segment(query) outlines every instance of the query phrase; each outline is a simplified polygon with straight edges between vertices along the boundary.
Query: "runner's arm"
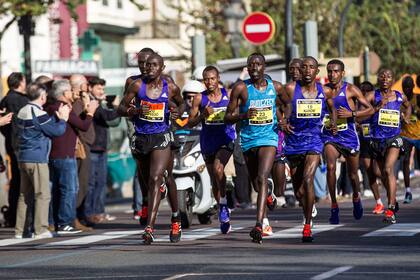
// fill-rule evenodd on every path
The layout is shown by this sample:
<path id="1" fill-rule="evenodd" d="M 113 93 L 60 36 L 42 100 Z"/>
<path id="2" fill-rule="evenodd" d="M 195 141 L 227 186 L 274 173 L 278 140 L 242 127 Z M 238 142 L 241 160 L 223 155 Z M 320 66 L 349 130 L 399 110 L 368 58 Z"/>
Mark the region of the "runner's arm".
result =
<path id="1" fill-rule="evenodd" d="M 184 113 L 185 109 L 185 104 L 180 92 L 180 91 L 179 87 L 174 83 L 172 82 L 168 84 L 168 86 L 170 91 L 169 94 L 169 98 L 176 106 L 175 108 L 172 104 L 172 106 L 170 106 L 171 118 L 175 120 L 176 119 L 180 117 Z"/>
<path id="2" fill-rule="evenodd" d="M 365 108 L 362 110 L 358 109 L 351 112 L 351 116 L 347 116 L 350 117 L 368 117 L 374 114 L 374 110 L 371 104 L 369 103 L 360 90 L 360 89 L 353 85 L 349 85 L 350 95 L 351 98 L 355 98 L 358 102 L 358 104 L 363 106 Z"/>
<path id="3" fill-rule="evenodd" d="M 204 119 L 204 115 L 200 113 L 199 109 L 201 102 L 202 98 L 202 94 L 196 94 L 193 99 L 193 101 L 191 109 L 189 113 L 188 123 L 189 127 L 194 127 Z"/>
<path id="4" fill-rule="evenodd" d="M 133 106 L 132 101 L 135 97 L 138 91 L 141 82 L 137 80 L 133 82 L 129 85 L 127 90 L 121 101 L 119 106 L 117 110 L 120 115 L 124 117 L 131 117 L 135 115 L 137 115 L 141 113 L 141 108 L 137 108 Z"/>
<path id="5" fill-rule="evenodd" d="M 373 112 L 372 115 L 380 109 L 377 110 L 375 106 L 374 108 L 374 91 L 372 91 L 367 93 L 365 99 L 368 104 L 372 107 Z M 364 116 L 360 116 L 359 113 L 356 118 L 356 120 L 359 124 L 360 123 L 365 120 L 369 118 L 371 115 Z M 359 103 L 360 105 L 362 104 L 360 103 Z"/>
<path id="6" fill-rule="evenodd" d="M 238 82 L 233 88 L 231 94 L 229 103 L 226 112 L 224 119 L 225 124 L 233 124 L 241 120 L 247 119 L 248 117 L 248 113 L 244 113 L 240 114 L 238 108 L 240 100 L 242 100 L 244 92 L 247 90 L 246 84 L 242 82 Z"/>
<path id="7" fill-rule="evenodd" d="M 409 123 L 410 123 L 410 119 L 412 111 L 412 107 L 410 102 L 409 101 L 407 97 L 404 93 L 401 93 L 403 98 L 402 108 L 403 113 L 402 115 L 404 122 Z"/>
<path id="8" fill-rule="evenodd" d="M 328 87 L 324 87 L 324 89 L 328 111 L 329 111 L 330 118 L 331 130 L 334 133 L 332 134 L 336 134 L 337 130 L 337 125 L 336 127 L 337 119 L 337 111 L 335 108 L 333 101 L 333 94 L 332 90 Z"/>

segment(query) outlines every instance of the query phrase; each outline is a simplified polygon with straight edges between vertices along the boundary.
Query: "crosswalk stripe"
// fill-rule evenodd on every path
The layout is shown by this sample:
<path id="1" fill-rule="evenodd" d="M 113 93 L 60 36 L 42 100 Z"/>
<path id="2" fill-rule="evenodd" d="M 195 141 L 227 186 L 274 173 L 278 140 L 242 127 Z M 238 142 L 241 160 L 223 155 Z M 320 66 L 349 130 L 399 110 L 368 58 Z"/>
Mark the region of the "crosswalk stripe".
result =
<path id="1" fill-rule="evenodd" d="M 81 238 L 70 239 L 62 241 L 53 242 L 41 245 L 40 247 L 62 246 L 87 245 L 85 244 L 95 243 L 101 241 L 115 239 L 137 234 L 139 234 L 143 231 L 136 230 L 134 231 L 124 231 L 106 232 L 100 235 L 92 235 L 80 237 Z"/>
<path id="2" fill-rule="evenodd" d="M 290 228 L 273 233 L 273 235 L 265 237 L 268 239 L 285 238 L 298 238 L 302 237 L 302 233 L 303 227 L 301 224 L 300 226 L 296 226 L 292 228 Z M 316 224 L 312 229 L 312 233 L 313 235 L 317 234 L 321 232 L 332 230 L 339 227 L 343 226 L 343 224 L 338 225 L 322 224 Z"/>
<path id="3" fill-rule="evenodd" d="M 419 233 L 420 233 L 420 223 L 396 223 L 398 224 L 393 224 L 384 228 L 365 234 L 361 237 L 375 237 L 382 236 L 386 237 L 393 236 L 413 236 Z"/>
<path id="4" fill-rule="evenodd" d="M 0 247 L 5 246 L 14 245 L 18 244 L 25 243 L 32 241 L 34 241 L 34 239 L 32 238 L 27 238 L 19 239 L 12 238 L 8 239 L 4 239 L 0 240 Z"/>
<path id="5" fill-rule="evenodd" d="M 182 236 L 182 241 L 190 241 L 207 238 L 211 236 L 215 236 L 216 235 L 221 234 L 220 230 L 221 229 L 212 227 L 212 228 L 197 229 L 190 231 L 183 231 Z M 232 226 L 231 232 L 235 231 L 240 230 L 246 227 L 245 225 L 240 224 L 238 225 Z M 156 237 L 155 242 L 169 242 L 169 238 L 157 238 Z"/>

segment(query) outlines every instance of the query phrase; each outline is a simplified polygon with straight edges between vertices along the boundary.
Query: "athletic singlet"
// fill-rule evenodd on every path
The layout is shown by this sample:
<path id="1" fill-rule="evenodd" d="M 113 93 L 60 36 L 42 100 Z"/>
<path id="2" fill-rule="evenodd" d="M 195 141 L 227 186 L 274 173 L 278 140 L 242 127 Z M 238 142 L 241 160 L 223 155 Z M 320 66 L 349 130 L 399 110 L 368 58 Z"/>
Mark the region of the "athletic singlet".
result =
<path id="1" fill-rule="evenodd" d="M 168 90 L 168 86 L 167 82 L 162 78 L 163 88 L 160 96 L 156 99 L 152 99 L 146 96 L 146 84 L 143 80 L 136 99 L 136 107 L 140 108 L 140 105 L 146 104 L 150 106 L 150 111 L 146 114 L 140 115 L 134 118 L 135 129 L 137 134 L 155 134 L 167 132 L 169 129 L 169 118 L 168 97 L 169 93 Z"/>
<path id="2" fill-rule="evenodd" d="M 235 129 L 233 125 L 226 125 L 224 122 L 224 118 L 229 101 L 229 98 L 225 89 L 223 87 L 221 90 L 222 94 L 221 98 L 219 102 L 215 103 L 210 100 L 207 95 L 207 91 L 202 92 L 202 97 L 200 107 L 200 111 L 204 109 L 208 105 L 212 107 L 215 112 L 202 121 L 202 128 L 200 134 L 200 140 L 201 152 L 205 155 L 210 155 L 216 153 L 221 147 L 230 143 L 234 141 L 236 137 Z"/>
<path id="3" fill-rule="evenodd" d="M 316 84 L 317 90 L 317 94 L 316 98 L 310 99 L 305 98 L 302 93 L 300 82 L 297 81 L 292 102 L 292 113 L 290 117 L 289 122 L 292 127 L 294 132 L 286 135 L 285 144 L 285 155 L 304 154 L 308 152 L 314 152 L 321 153 L 323 149 L 323 143 L 321 138 L 322 122 L 324 115 L 326 105 L 325 104 L 325 95 L 321 84 L 317 82 Z"/>
<path id="4" fill-rule="evenodd" d="M 276 98 L 277 94 L 272 81 L 266 78 L 267 86 L 265 91 L 261 91 L 257 90 L 249 79 L 244 81 L 247 87 L 248 97 L 246 104 L 240 106 L 240 113 L 246 113 L 251 108 L 256 108 L 257 112 L 256 116 L 251 119 L 242 120 L 240 123 L 240 133 L 241 147 L 244 152 L 254 147 L 269 146 L 278 147 L 278 134 L 276 110 Z"/>
<path id="5" fill-rule="evenodd" d="M 417 98 L 415 94 L 414 97 L 410 103 L 411 103 L 412 111 L 410 118 L 410 123 L 408 124 L 404 123 L 402 126 L 401 132 L 401 136 L 414 140 L 420 140 L 420 120 L 418 120 L 417 115 L 417 110 L 420 110 L 416 104 L 417 100 Z"/>
<path id="6" fill-rule="evenodd" d="M 395 90 L 396 100 L 389 102 L 381 109 L 372 116 L 371 123 L 371 137 L 375 139 L 380 139 L 385 140 L 399 135 L 400 133 L 401 122 L 400 119 L 400 109 L 403 99 L 401 93 Z M 382 96 L 380 90 L 375 90 L 375 95 L 374 106 L 378 106 L 382 100 Z"/>
<path id="7" fill-rule="evenodd" d="M 322 138 L 325 144 L 330 142 L 338 144 L 345 147 L 353 150 L 358 151 L 360 147 L 359 139 L 356 130 L 355 121 L 353 117 L 345 118 L 341 118 L 337 119 L 337 134 L 333 135 L 330 129 L 330 121 L 329 114 L 326 114 L 323 121 Z M 333 98 L 334 108 L 338 109 L 342 107 L 350 111 L 352 111 L 348 103 L 347 98 L 347 84 L 348 83 L 344 82 L 337 96 Z"/>

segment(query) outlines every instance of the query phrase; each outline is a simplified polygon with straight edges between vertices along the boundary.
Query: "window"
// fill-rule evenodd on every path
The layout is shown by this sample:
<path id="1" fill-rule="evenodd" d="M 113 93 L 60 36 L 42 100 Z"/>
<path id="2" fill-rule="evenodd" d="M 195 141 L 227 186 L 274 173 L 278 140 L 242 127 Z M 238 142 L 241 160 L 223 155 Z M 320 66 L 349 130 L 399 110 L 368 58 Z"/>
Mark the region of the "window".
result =
<path id="1" fill-rule="evenodd" d="M 117 0 L 117 7 L 118 9 L 122 9 L 123 7 L 123 5 L 122 0 Z"/>
<path id="2" fill-rule="evenodd" d="M 153 21 L 143 22 L 138 23 L 139 28 L 140 30 L 138 36 L 139 38 L 146 39 L 155 38 L 155 39 L 159 38 L 164 39 L 178 39 L 180 36 L 179 31 L 180 27 L 178 22 L 173 20 L 161 21 L 158 20 L 154 22 Z"/>
<path id="3" fill-rule="evenodd" d="M 103 7 L 104 6 L 108 6 L 108 0 L 102 0 Z"/>

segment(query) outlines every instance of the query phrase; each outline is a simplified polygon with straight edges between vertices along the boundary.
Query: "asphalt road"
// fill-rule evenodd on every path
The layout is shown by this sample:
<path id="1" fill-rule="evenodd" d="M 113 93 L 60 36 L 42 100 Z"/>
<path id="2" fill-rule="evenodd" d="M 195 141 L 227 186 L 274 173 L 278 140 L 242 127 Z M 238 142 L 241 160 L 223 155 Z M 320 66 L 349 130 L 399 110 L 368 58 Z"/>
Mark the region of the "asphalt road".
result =
<path id="1" fill-rule="evenodd" d="M 314 242 L 310 244 L 301 244 L 302 217 L 300 209 L 277 209 L 269 215 L 274 234 L 260 245 L 251 242 L 249 232 L 255 223 L 255 210 L 236 210 L 232 212 L 233 231 L 227 235 L 220 234 L 216 220 L 210 225 L 199 225 L 197 219 L 192 227 L 183 231 L 183 241 L 176 244 L 169 243 L 169 210 L 161 210 L 156 228 L 156 242 L 149 246 L 142 245 L 140 235 L 142 228 L 132 219 L 130 214 L 123 211 L 129 205 L 120 205 L 114 209 L 115 221 L 98 225 L 94 232 L 50 239 L 21 241 L 11 239 L 14 232 L 10 229 L 0 229 L 0 279 L 242 279 L 409 279 L 420 279 L 420 189 L 414 189 L 415 199 L 411 205 L 402 205 L 397 217 L 397 224 L 390 226 L 382 223 L 382 216 L 371 214 L 374 203 L 372 199 L 364 200 L 365 214 L 362 220 L 354 221 L 350 202 L 341 203 L 341 224 L 337 226 L 328 225 L 329 204 L 318 205 L 318 215 L 315 219 L 314 230 Z"/>

